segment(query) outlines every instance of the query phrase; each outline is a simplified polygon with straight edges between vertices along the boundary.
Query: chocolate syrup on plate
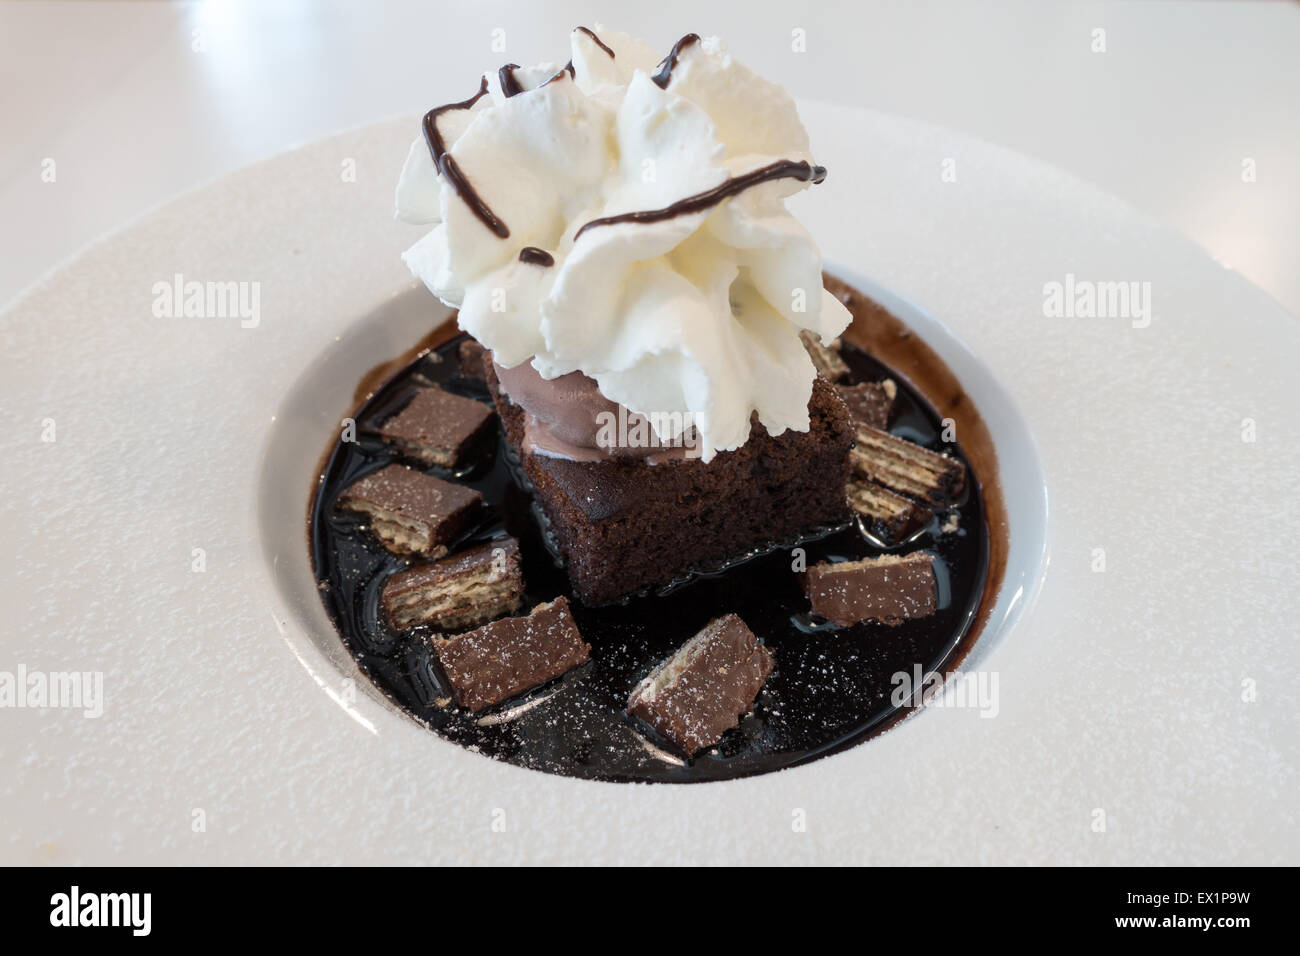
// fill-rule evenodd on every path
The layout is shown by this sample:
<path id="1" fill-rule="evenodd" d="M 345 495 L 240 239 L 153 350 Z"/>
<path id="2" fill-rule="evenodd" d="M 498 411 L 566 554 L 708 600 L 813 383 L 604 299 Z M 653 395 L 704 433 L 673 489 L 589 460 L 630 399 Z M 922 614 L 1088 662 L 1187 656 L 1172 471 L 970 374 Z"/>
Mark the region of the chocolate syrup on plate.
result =
<path id="1" fill-rule="evenodd" d="M 335 510 L 336 497 L 354 480 L 395 460 L 392 450 L 364 430 L 356 443 L 338 443 L 327 455 L 322 482 L 310 510 L 310 545 L 323 602 L 360 667 L 388 697 L 440 736 L 496 759 L 546 772 L 607 781 L 695 782 L 735 778 L 794 766 L 863 742 L 903 714 L 891 699 L 897 673 L 944 671 L 963 655 L 988 574 L 989 539 L 979 481 L 969 481 L 966 496 L 912 540 L 894 549 L 879 548 L 853 525 L 803 545 L 808 562 L 925 549 L 936 555 L 940 608 L 933 617 L 892 627 L 867 623 L 839 629 L 813 619 L 791 568 L 792 554 L 786 549 L 677 586 L 667 594 L 638 597 L 620 605 L 588 609 L 573 597 L 564 571 L 555 565 L 534 519 L 529 498 L 514 481 L 501 446 L 461 474 L 432 467 L 429 472 L 477 488 L 489 503 L 489 517 L 465 539 L 464 546 L 510 532 L 520 541 L 527 592 L 522 612 L 562 594 L 568 597 L 584 638 L 592 647 L 590 661 L 550 684 L 475 716 L 458 708 L 426 644 L 428 627 L 397 633 L 385 621 L 378 598 L 386 577 L 409 564 L 390 554 L 365 530 L 364 518 Z M 751 713 L 716 746 L 688 761 L 622 713 L 631 690 L 650 670 L 716 616 L 735 611 L 775 653 L 776 665 Z M 432 384 L 488 403 L 486 388 L 460 374 L 457 335 L 411 361 L 364 402 L 355 417 L 363 427 L 386 418 L 415 384 Z M 903 378 L 894 376 L 899 386 L 892 433 L 965 458 L 960 446 L 942 441 L 938 414 Z M 846 340 L 842 354 L 858 382 L 891 377 L 891 370 Z M 958 530 L 940 535 L 939 526 L 955 510 Z"/>

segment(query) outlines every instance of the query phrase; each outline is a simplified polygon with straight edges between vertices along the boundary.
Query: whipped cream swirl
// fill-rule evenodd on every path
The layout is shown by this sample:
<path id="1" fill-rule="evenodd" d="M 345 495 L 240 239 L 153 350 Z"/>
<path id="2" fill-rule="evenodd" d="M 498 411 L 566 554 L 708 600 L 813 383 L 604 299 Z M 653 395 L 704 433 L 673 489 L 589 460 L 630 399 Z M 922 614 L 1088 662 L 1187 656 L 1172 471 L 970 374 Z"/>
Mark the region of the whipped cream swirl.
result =
<path id="1" fill-rule="evenodd" d="M 829 342 L 849 325 L 849 312 L 822 287 L 820 253 L 805 229 L 786 211 L 784 199 L 825 176 L 809 155 L 808 138 L 789 95 L 736 62 L 716 38 L 684 37 L 667 58 L 623 33 L 578 29 L 572 33 L 569 65 L 510 66 L 484 74 L 477 96 L 430 112 L 408 155 L 397 189 L 397 215 L 405 221 L 437 225 L 402 256 L 412 271 L 446 304 L 459 308 L 459 325 L 491 350 L 498 365 L 509 368 L 529 361 L 544 380 L 579 372 L 595 380 L 603 397 L 653 421 L 693 423 L 704 460 L 747 440 L 754 414 L 770 433 L 807 429 L 814 368 L 798 336 L 806 328 Z M 658 434 L 667 443 L 681 436 Z"/>

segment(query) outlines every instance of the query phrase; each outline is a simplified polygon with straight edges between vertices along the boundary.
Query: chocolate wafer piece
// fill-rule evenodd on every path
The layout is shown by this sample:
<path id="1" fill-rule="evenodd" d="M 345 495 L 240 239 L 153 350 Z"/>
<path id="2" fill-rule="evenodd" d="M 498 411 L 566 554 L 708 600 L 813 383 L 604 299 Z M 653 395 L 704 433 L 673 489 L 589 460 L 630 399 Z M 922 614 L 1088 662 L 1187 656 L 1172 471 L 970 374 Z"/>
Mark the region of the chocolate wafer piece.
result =
<path id="1" fill-rule="evenodd" d="M 855 424 L 862 424 L 881 429 L 887 428 L 891 417 L 895 398 L 897 394 L 897 385 L 892 379 L 886 379 L 880 382 L 870 382 L 853 385 L 835 385 L 835 391 L 845 403 Z"/>
<path id="2" fill-rule="evenodd" d="M 493 410 L 482 402 L 449 393 L 434 387 L 418 389 L 413 397 L 399 413 L 383 423 L 378 432 L 384 441 L 392 445 L 404 456 L 425 465 L 436 465 L 450 468 L 459 466 L 487 432 L 494 416 Z"/>
<path id="3" fill-rule="evenodd" d="M 434 638 L 431 643 L 458 705 L 476 712 L 548 682 L 588 660 L 591 648 L 582 639 L 565 598 L 561 596 L 551 603 L 539 605 L 527 616 L 504 618 L 460 635 Z"/>
<path id="4" fill-rule="evenodd" d="M 775 662 L 771 651 L 761 644 L 739 616 L 729 614 L 715 619 L 642 680 L 631 694 L 626 712 L 642 720 L 689 757 L 717 743 L 726 731 L 738 725 L 741 716 L 749 712 Z"/>
<path id="5" fill-rule="evenodd" d="M 924 505 L 894 493 L 872 481 L 853 479 L 847 485 L 848 500 L 855 513 L 862 517 L 867 528 L 875 537 L 890 545 L 904 540 L 932 521 L 933 511 Z"/>
<path id="6" fill-rule="evenodd" d="M 850 369 L 839 354 L 839 339 L 825 345 L 814 332 L 806 329 L 799 332 L 800 338 L 819 375 L 833 383 L 842 381 L 850 375 Z"/>
<path id="7" fill-rule="evenodd" d="M 966 485 L 965 465 L 957 459 L 930 450 L 867 425 L 858 425 L 856 429 L 856 445 L 849 455 L 855 477 L 873 481 L 899 494 L 918 499 L 932 506 L 944 506 L 960 495 Z"/>
<path id="8" fill-rule="evenodd" d="M 487 350 L 483 345 L 473 338 L 467 338 L 457 347 L 458 362 L 461 375 L 465 378 L 481 382 L 485 381 L 486 375 L 484 363 Z"/>
<path id="9" fill-rule="evenodd" d="M 401 465 L 393 464 L 370 474 L 349 486 L 339 497 L 339 507 L 367 515 L 370 519 L 370 529 L 387 549 L 398 554 L 420 554 L 433 559 L 447 554 L 449 544 L 477 521 L 483 497 L 475 490 L 430 476 Z"/>
<path id="10" fill-rule="evenodd" d="M 800 575 L 801 583 L 810 602 L 813 613 L 842 626 L 869 620 L 896 626 L 906 620 L 931 616 L 937 609 L 937 586 L 931 554 L 921 551 L 905 555 L 884 554 L 878 557 L 838 563 L 820 562 Z"/>
<path id="11" fill-rule="evenodd" d="M 524 588 L 518 542 L 508 537 L 491 541 L 435 562 L 394 574 L 384 583 L 381 598 L 386 616 L 393 627 L 402 630 L 421 624 L 431 624 L 441 631 L 452 631 L 480 625 L 520 608 Z"/>

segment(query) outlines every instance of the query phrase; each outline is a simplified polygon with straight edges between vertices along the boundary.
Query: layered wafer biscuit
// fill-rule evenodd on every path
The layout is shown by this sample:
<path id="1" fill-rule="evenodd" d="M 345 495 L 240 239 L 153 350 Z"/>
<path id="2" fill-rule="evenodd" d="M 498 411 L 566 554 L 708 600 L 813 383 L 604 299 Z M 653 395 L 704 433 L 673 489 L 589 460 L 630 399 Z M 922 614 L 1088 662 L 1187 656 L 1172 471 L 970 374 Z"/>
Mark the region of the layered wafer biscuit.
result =
<path id="1" fill-rule="evenodd" d="M 477 491 L 430 476 L 395 463 L 368 475 L 344 489 L 339 499 L 339 508 L 368 515 L 370 530 L 387 549 L 398 554 L 419 554 L 433 559 L 447 554 L 449 544 L 471 527 L 478 517 L 482 506 L 482 497 Z"/>
<path id="2" fill-rule="evenodd" d="M 858 425 L 856 429 L 856 445 L 849 455 L 854 477 L 875 482 L 898 494 L 920 500 L 932 506 L 942 507 L 957 498 L 965 488 L 965 465 L 957 459 L 935 452 L 868 425 Z"/>
<path id="3" fill-rule="evenodd" d="M 403 409 L 378 428 L 378 434 L 404 457 L 423 464 L 452 468 L 462 465 L 488 432 L 494 417 L 493 409 L 481 402 L 446 392 L 437 387 L 419 388 Z"/>
<path id="4" fill-rule="evenodd" d="M 814 613 L 834 623 L 845 626 L 864 621 L 872 621 L 892 625 L 934 614 L 937 608 L 937 585 L 931 554 L 922 551 L 904 555 L 889 554 L 848 562 L 822 562 L 811 567 L 799 577 Z"/>
<path id="5" fill-rule="evenodd" d="M 431 643 L 458 705 L 476 712 L 546 683 L 588 660 L 591 648 L 583 640 L 564 597 L 559 597 L 555 601 L 537 606 L 528 616 L 504 618 L 459 635 L 434 638 Z"/>
<path id="6" fill-rule="evenodd" d="M 726 731 L 738 725 L 741 716 L 748 713 L 774 665 L 774 657 L 736 614 L 728 614 L 713 620 L 638 684 L 628 701 L 627 712 L 642 720 L 689 757 L 718 742 Z"/>
<path id="7" fill-rule="evenodd" d="M 850 370 L 839 354 L 839 339 L 824 345 L 816 334 L 806 329 L 799 332 L 802 344 L 808 353 L 819 375 L 831 383 L 840 382 L 848 377 Z"/>
<path id="8" fill-rule="evenodd" d="M 929 523 L 933 517 L 933 510 L 920 503 L 897 494 L 869 480 L 851 479 L 846 488 L 849 502 L 854 512 L 861 517 L 864 525 L 877 538 L 889 545 L 904 540 Z"/>
<path id="9" fill-rule="evenodd" d="M 429 624 L 441 631 L 454 631 L 479 625 L 519 609 L 524 588 L 518 543 L 511 537 L 488 542 L 438 561 L 394 574 L 384 584 L 381 599 L 386 616 L 393 627 L 402 630 L 421 624 Z"/>
<path id="10" fill-rule="evenodd" d="M 886 379 L 880 382 L 869 382 L 852 385 L 836 385 L 835 390 L 848 409 L 853 423 L 867 425 L 881 429 L 887 428 L 892 414 L 894 402 L 897 394 L 897 385 L 892 379 Z"/>

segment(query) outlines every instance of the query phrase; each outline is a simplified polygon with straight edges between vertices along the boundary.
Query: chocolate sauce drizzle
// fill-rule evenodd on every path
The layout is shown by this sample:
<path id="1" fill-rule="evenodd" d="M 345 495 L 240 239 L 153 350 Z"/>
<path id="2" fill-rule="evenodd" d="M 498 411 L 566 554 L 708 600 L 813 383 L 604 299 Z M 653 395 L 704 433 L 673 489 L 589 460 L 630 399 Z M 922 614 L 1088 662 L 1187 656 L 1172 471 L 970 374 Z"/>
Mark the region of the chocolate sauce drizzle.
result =
<path id="1" fill-rule="evenodd" d="M 505 223 L 499 219 L 469 182 L 455 160 L 447 151 L 437 126 L 437 118 L 446 111 L 471 108 L 488 90 L 487 80 L 484 76 L 476 94 L 466 100 L 437 107 L 426 113 L 423 119 L 423 130 L 436 170 L 443 175 L 484 225 L 500 238 L 507 238 L 510 233 Z"/>
<path id="2" fill-rule="evenodd" d="M 743 175 L 730 178 L 714 188 L 679 200 L 662 209 L 631 212 L 589 221 L 576 231 L 575 240 L 591 227 L 631 222 L 642 223 L 658 222 L 706 210 L 760 183 L 782 178 L 793 178 L 817 184 L 825 180 L 826 168 L 803 161 L 779 160 Z M 437 118 L 444 112 L 455 109 L 470 109 L 487 91 L 487 80 L 484 76 L 478 92 L 467 100 L 438 107 L 426 113 L 423 122 L 424 133 L 437 171 L 444 176 L 481 222 L 500 239 L 509 238 L 509 228 L 491 209 L 473 187 L 455 160 L 447 151 L 437 127 Z M 699 34 L 691 33 L 679 39 L 651 78 L 661 89 L 666 89 L 682 52 L 700 40 Z M 515 76 L 518 65 L 510 62 L 499 69 L 498 76 L 502 91 L 507 98 L 526 91 Z M 527 247 L 520 252 L 520 261 L 543 266 L 553 265 L 553 258 L 543 250 Z M 613 60 L 615 53 L 590 29 L 580 26 L 574 30 L 585 34 Z M 571 79 L 577 74 L 571 59 L 564 67 L 542 85 L 548 85 L 568 73 Z"/>
<path id="3" fill-rule="evenodd" d="M 576 75 L 576 72 L 572 60 L 569 60 L 563 67 L 552 76 L 540 85 L 547 86 L 564 76 L 566 72 L 572 80 Z"/>
<path id="4" fill-rule="evenodd" d="M 660 69 L 651 77 L 652 81 L 662 89 L 666 89 L 670 81 L 673 70 L 676 66 L 680 55 L 686 48 L 700 41 L 699 34 L 689 33 L 678 40 L 669 53 L 660 63 Z"/>
<path id="5" fill-rule="evenodd" d="M 587 36 L 612 59 L 615 59 L 615 52 L 609 47 L 591 30 L 583 26 L 577 26 L 574 32 L 581 32 Z"/>
<path id="6" fill-rule="evenodd" d="M 536 247 L 527 246 L 522 248 L 518 256 L 519 261 L 525 263 L 542 267 L 549 267 L 554 265 L 554 260 L 550 253 L 546 251 Z"/>
<path id="7" fill-rule="evenodd" d="M 509 98 L 524 92 L 524 88 L 519 82 L 515 75 L 515 71 L 521 68 L 516 63 L 510 63 L 501 67 L 498 72 L 499 83 L 504 95 Z"/>
<path id="8" fill-rule="evenodd" d="M 819 166 L 813 166 L 805 161 L 779 160 L 740 176 L 732 177 L 712 189 L 686 197 L 662 209 L 631 212 L 592 220 L 583 225 L 575 234 L 575 242 L 588 228 L 629 222 L 650 223 L 663 221 L 706 210 L 758 184 L 781 178 L 793 178 L 817 184 L 825 180 L 826 168 Z"/>

